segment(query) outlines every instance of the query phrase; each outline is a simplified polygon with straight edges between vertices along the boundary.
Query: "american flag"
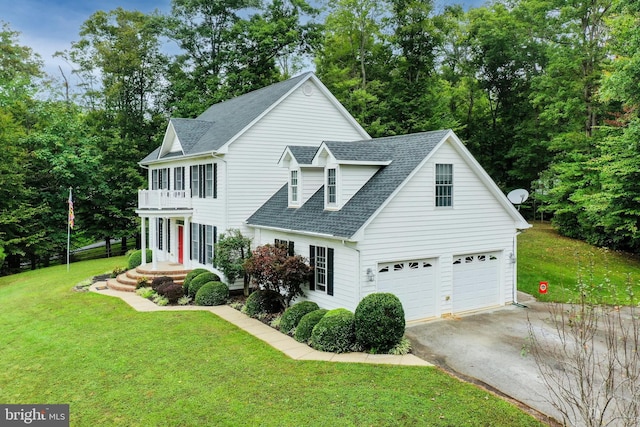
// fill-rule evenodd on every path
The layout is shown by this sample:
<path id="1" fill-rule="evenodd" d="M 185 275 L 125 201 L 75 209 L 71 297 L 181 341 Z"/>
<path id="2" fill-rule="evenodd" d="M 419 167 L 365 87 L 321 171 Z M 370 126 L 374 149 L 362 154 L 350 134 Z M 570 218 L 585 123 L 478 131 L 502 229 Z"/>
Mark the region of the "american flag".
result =
<path id="1" fill-rule="evenodd" d="M 68 223 L 70 228 L 73 229 L 74 227 L 74 222 L 75 218 L 74 211 L 71 188 L 70 188 L 68 203 L 69 207 L 68 216 Z"/>

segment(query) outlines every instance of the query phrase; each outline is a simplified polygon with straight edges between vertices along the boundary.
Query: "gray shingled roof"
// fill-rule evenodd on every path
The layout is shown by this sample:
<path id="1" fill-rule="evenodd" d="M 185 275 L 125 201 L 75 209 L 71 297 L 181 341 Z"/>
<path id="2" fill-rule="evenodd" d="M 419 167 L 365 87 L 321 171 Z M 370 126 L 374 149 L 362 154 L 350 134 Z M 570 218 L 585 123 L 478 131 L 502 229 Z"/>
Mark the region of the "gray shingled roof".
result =
<path id="1" fill-rule="evenodd" d="M 325 141 L 325 145 L 329 148 L 334 157 L 339 161 L 352 161 L 375 162 L 383 162 L 391 160 L 391 153 L 386 149 L 381 149 L 380 144 L 381 139 L 373 140 L 361 141 L 356 144 L 346 144 L 343 142 Z"/>
<path id="2" fill-rule="evenodd" d="M 298 164 L 305 165 L 310 165 L 319 147 L 301 146 L 289 146 L 287 147 L 295 158 Z"/>
<path id="3" fill-rule="evenodd" d="M 223 146 L 303 80 L 307 79 L 312 72 L 308 72 L 288 80 L 271 85 L 232 99 L 212 105 L 195 119 L 171 119 L 183 149 L 185 155 L 191 155 L 216 151 Z M 159 150 L 155 150 L 140 162 L 144 164 L 158 159 Z"/>
<path id="4" fill-rule="evenodd" d="M 329 211 L 324 209 L 324 187 L 320 188 L 304 205 L 298 208 L 288 208 L 288 190 L 286 184 L 247 220 L 248 225 L 261 226 L 323 234 L 350 239 L 405 180 L 409 175 L 447 134 L 448 130 L 437 131 L 354 142 L 336 142 L 326 143 L 332 152 L 336 149 L 348 160 L 362 160 L 391 161 L 390 165 L 384 166 L 338 211 Z M 376 150 L 377 154 L 367 152 L 366 150 Z"/>

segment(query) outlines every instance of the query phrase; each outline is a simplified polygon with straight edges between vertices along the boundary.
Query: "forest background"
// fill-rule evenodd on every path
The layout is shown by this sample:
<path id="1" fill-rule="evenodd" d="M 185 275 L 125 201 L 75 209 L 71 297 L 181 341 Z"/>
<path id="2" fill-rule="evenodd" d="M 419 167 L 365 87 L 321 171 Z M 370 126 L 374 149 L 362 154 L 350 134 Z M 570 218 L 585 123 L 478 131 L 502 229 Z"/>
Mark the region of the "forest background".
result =
<path id="1" fill-rule="evenodd" d="M 0 29 L 0 253 L 3 273 L 14 271 L 27 260 L 33 269 L 66 252 L 68 192 L 73 188 L 75 208 L 74 245 L 101 240 L 139 238 L 136 213 L 137 190 L 146 186 L 146 175 L 136 163 L 161 143 L 169 117 L 194 117 L 214 103 L 246 93 L 311 69 L 373 137 L 452 128 L 504 191 L 525 187 L 533 195 L 521 211 L 530 218 L 550 218 L 562 234 L 605 247 L 636 252 L 640 246 L 640 0 L 497 0 L 465 11 L 462 6 L 447 6 L 436 11 L 430 0 L 331 0 L 319 6 L 302 0 L 172 0 L 170 13 L 144 13 L 120 8 L 93 13 L 79 28 L 79 39 L 57 55 L 72 65 L 76 86 L 61 68 L 58 76 L 45 73 L 42 60 L 31 47 L 20 44 L 20 35 L 5 21 Z M 178 48 L 168 54 L 169 42 Z"/>

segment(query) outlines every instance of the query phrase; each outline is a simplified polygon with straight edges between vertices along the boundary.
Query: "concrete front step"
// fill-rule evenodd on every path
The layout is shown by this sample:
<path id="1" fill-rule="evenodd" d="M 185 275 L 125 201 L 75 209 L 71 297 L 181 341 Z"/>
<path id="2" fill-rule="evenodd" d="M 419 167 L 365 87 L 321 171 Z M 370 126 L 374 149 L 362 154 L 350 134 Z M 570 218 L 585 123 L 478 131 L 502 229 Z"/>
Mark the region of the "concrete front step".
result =
<path id="1" fill-rule="evenodd" d="M 190 270 L 184 269 L 183 265 L 175 264 L 161 264 L 157 270 L 152 270 L 151 265 L 147 264 L 125 272 L 119 275 L 114 279 L 109 279 L 106 284 L 110 289 L 133 292 L 136 290 L 138 279 L 144 277 L 150 282 L 157 277 L 167 276 L 172 278 L 175 283 L 182 285 L 186 277 Z"/>
<path id="2" fill-rule="evenodd" d="M 110 289 L 119 291 L 134 292 L 135 292 L 136 288 L 136 285 L 130 285 L 122 283 L 117 280 L 117 278 L 109 278 L 107 281 L 107 285 Z"/>
<path id="3" fill-rule="evenodd" d="M 118 280 L 124 283 L 133 284 L 137 283 L 138 279 L 143 277 L 148 279 L 150 281 L 157 277 L 161 277 L 165 276 L 170 277 L 174 280 L 174 282 L 179 284 L 183 284 L 186 277 L 187 273 L 166 272 L 141 272 L 137 270 L 130 270 L 125 273 L 123 273 L 124 277 L 118 277 Z"/>

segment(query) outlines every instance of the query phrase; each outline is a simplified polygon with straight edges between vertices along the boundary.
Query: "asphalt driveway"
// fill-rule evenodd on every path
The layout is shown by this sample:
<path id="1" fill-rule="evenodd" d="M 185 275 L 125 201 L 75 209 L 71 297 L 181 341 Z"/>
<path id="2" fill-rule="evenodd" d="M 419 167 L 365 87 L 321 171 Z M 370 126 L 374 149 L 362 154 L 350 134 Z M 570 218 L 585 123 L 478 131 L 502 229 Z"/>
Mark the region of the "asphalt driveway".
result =
<path id="1" fill-rule="evenodd" d="M 513 399 L 543 414 L 561 420 L 560 414 L 547 402 L 549 393 L 541 377 L 533 357 L 523 350 L 527 343 L 529 317 L 535 330 L 550 331 L 539 335 L 552 336 L 551 324 L 544 320 L 549 318 L 548 307 L 543 303 L 536 302 L 530 295 L 519 293 L 519 303 L 527 307 L 512 305 L 485 312 L 458 317 L 441 319 L 407 326 L 406 335 L 411 340 L 414 354 L 468 381 L 474 382 Z"/>

